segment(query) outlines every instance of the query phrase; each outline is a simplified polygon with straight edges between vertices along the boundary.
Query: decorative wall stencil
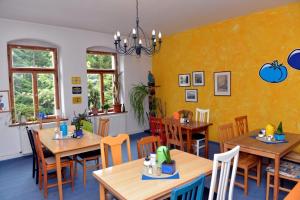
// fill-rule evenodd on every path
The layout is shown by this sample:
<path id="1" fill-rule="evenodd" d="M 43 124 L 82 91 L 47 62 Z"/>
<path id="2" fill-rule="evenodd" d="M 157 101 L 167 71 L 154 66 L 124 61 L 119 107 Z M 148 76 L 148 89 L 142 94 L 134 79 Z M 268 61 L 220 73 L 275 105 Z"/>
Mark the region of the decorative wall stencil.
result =
<path id="1" fill-rule="evenodd" d="M 259 72 L 259 76 L 265 81 L 271 83 L 278 83 L 284 81 L 287 77 L 288 73 L 286 67 L 281 64 L 279 64 L 277 60 L 276 60 L 271 63 L 267 63 L 262 66 Z"/>
<path id="2" fill-rule="evenodd" d="M 71 78 L 72 84 L 78 85 L 81 84 L 81 77 L 73 77 Z"/>
<path id="3" fill-rule="evenodd" d="M 300 49 L 296 49 L 290 53 L 287 60 L 288 64 L 292 67 L 298 70 L 300 70 Z"/>
<path id="4" fill-rule="evenodd" d="M 82 92 L 82 88 L 80 87 L 72 87 L 72 94 L 81 94 Z"/>
<path id="5" fill-rule="evenodd" d="M 81 104 L 82 102 L 82 97 L 80 96 L 76 96 L 72 97 L 72 103 L 75 104 Z"/>

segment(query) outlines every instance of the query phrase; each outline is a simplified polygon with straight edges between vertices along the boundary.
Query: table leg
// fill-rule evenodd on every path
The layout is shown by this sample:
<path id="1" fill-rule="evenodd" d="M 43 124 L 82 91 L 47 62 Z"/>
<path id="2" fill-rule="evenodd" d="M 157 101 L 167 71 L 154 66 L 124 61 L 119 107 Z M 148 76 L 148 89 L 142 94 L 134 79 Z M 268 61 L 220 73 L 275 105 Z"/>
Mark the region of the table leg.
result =
<path id="1" fill-rule="evenodd" d="M 192 143 L 192 137 L 191 130 L 188 129 L 186 132 L 187 136 L 187 151 L 188 153 L 192 153 L 192 147 L 191 149 Z"/>
<path id="2" fill-rule="evenodd" d="M 275 156 L 274 162 L 275 160 L 274 167 L 274 188 L 273 199 L 276 200 L 278 199 L 279 185 L 279 174 L 280 162 L 280 158 L 279 156 Z"/>
<path id="3" fill-rule="evenodd" d="M 100 200 L 105 200 L 105 189 L 103 185 L 104 184 L 99 183 L 99 190 L 100 196 Z"/>
<path id="4" fill-rule="evenodd" d="M 57 176 L 58 187 L 59 195 L 59 199 L 62 200 L 63 200 L 62 182 L 61 167 L 61 161 L 60 154 L 56 154 L 55 156 L 56 160 L 56 164 Z"/>
<path id="5" fill-rule="evenodd" d="M 208 126 L 205 130 L 205 157 L 208 158 L 208 153 L 209 149 L 208 142 L 209 135 Z"/>

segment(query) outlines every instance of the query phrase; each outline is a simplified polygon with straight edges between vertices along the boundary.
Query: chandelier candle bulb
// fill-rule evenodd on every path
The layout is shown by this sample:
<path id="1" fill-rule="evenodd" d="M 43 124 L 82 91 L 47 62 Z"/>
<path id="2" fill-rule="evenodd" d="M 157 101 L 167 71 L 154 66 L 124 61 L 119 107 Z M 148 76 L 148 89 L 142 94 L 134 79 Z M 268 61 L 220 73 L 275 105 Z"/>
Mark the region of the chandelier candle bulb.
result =
<path id="1" fill-rule="evenodd" d="M 161 32 L 159 32 L 158 37 L 160 40 L 162 36 Z"/>
<path id="2" fill-rule="evenodd" d="M 114 35 L 114 39 L 116 42 L 117 38 L 117 35 L 115 33 Z"/>
<path id="3" fill-rule="evenodd" d="M 139 45 L 142 45 L 142 40 L 140 39 L 139 41 Z"/>
<path id="4" fill-rule="evenodd" d="M 117 31 L 117 39 L 120 40 L 120 33 L 121 32 Z"/>

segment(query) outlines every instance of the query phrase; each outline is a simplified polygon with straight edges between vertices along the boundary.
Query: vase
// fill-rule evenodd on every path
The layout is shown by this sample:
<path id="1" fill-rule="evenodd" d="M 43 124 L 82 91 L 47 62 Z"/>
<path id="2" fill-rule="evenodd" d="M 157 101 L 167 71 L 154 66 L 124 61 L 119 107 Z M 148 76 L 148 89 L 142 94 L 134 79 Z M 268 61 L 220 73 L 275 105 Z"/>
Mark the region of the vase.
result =
<path id="1" fill-rule="evenodd" d="M 80 137 L 84 134 L 83 133 L 82 129 L 78 129 L 80 130 L 74 130 L 74 137 Z"/>
<path id="2" fill-rule="evenodd" d="M 280 141 L 284 141 L 285 139 L 285 134 L 276 134 L 275 132 L 274 136 L 275 140 Z"/>
<path id="3" fill-rule="evenodd" d="M 162 163 L 161 166 L 162 173 L 167 174 L 174 174 L 176 171 L 176 164 L 175 160 L 172 160 L 172 162 L 168 164 L 165 162 Z"/>
<path id="4" fill-rule="evenodd" d="M 114 112 L 119 113 L 121 112 L 121 104 L 116 104 L 112 105 L 114 106 Z"/>

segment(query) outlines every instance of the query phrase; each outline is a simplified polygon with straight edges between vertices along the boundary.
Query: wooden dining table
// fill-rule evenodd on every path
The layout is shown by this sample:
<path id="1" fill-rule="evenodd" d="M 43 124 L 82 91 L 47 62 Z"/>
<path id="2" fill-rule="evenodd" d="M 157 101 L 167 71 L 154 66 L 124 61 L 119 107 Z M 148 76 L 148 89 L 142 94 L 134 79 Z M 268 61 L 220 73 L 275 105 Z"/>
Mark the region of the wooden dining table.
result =
<path id="1" fill-rule="evenodd" d="M 42 144 L 48 149 L 55 155 L 56 163 L 56 168 L 58 184 L 59 198 L 61 200 L 63 200 L 62 180 L 61 169 L 61 158 L 64 157 L 73 155 L 89 151 L 100 149 L 100 136 L 83 130 L 84 134 L 82 138 L 78 139 L 76 138 L 72 138 L 59 140 L 55 140 L 53 139 L 55 134 L 55 128 L 50 128 L 48 129 L 41 129 L 37 130 Z M 73 132 L 74 128 L 73 126 L 69 127 L 68 126 L 69 132 Z"/>
<path id="2" fill-rule="evenodd" d="M 109 191 L 115 197 L 120 200 L 142 200 L 163 199 L 170 196 L 171 191 L 175 188 L 191 181 L 203 174 L 208 175 L 212 174 L 213 161 L 191 154 L 177 150 L 171 150 L 171 158 L 176 161 L 176 169 L 178 170 L 180 178 L 179 179 L 157 180 L 143 180 L 141 179 L 143 168 L 143 158 L 100 170 L 93 172 L 93 176 L 99 181 L 100 200 L 105 200 L 105 190 Z"/>
<path id="3" fill-rule="evenodd" d="M 254 136 L 258 134 L 259 130 L 255 130 L 246 135 L 239 136 L 231 139 L 225 142 L 224 143 L 224 151 L 231 149 L 238 145 L 240 146 L 240 151 L 256 155 L 267 158 L 270 158 L 274 160 L 274 184 L 273 199 L 276 200 L 278 199 L 279 185 L 279 177 L 280 159 L 285 155 L 294 149 L 300 142 L 300 134 L 286 133 L 286 137 L 287 143 L 272 144 L 268 144 L 258 140 Z"/>

